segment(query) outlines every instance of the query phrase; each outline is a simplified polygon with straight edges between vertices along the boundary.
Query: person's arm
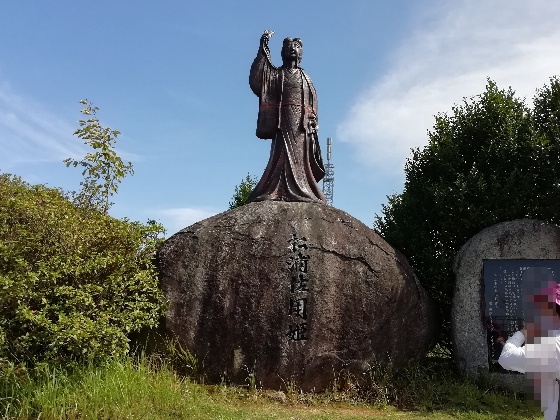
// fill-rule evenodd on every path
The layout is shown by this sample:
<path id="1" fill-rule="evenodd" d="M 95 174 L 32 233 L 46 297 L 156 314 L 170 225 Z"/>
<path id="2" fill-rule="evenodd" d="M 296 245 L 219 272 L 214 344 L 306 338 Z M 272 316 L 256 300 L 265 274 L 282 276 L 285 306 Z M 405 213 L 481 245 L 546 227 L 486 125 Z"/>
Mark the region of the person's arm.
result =
<path id="1" fill-rule="evenodd" d="M 513 336 L 508 339 L 503 348 L 499 358 L 498 363 L 505 369 L 525 373 L 527 368 L 526 349 L 522 346 L 525 341 L 525 336 L 522 331 L 517 331 Z"/>
<path id="2" fill-rule="evenodd" d="M 560 344 L 559 338 L 555 336 L 548 336 L 553 332 L 550 332 L 541 337 L 534 337 L 534 343 L 526 344 L 526 372 L 533 372 L 550 373 L 557 375 L 559 368 Z"/>
<path id="3" fill-rule="evenodd" d="M 524 342 L 527 331 L 524 329 L 515 333 L 505 344 L 498 361 L 502 367 L 508 370 L 512 370 L 524 373 L 528 372 L 555 373 L 559 370 L 560 340 L 556 337 L 543 336 L 531 338 L 534 342 L 526 344 L 525 347 L 521 347 Z"/>

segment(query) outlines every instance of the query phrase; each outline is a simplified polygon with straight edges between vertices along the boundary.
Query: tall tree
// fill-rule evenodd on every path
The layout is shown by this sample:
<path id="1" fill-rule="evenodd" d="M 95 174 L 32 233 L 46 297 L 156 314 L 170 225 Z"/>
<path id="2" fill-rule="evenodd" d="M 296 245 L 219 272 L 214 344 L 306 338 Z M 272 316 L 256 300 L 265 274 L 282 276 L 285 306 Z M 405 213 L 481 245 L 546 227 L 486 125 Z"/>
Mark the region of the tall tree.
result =
<path id="1" fill-rule="evenodd" d="M 485 92 L 454 107 L 451 114 L 438 114 L 427 146 L 414 149 L 405 166 L 406 181 L 403 192 L 388 197 L 388 204 L 383 206 L 381 216 L 376 214 L 374 226 L 386 240 L 404 253 L 414 268 L 419 279 L 438 306 L 442 323 L 440 343 L 451 350 L 450 332 L 451 305 L 455 281 L 452 266 L 456 254 L 466 241 L 484 228 L 500 222 L 522 218 L 531 218 L 560 223 L 559 197 L 560 161 L 559 135 L 560 85 L 557 78 L 552 78 L 550 84 L 536 92 L 534 112 L 513 91 L 500 89 L 489 79 Z"/>

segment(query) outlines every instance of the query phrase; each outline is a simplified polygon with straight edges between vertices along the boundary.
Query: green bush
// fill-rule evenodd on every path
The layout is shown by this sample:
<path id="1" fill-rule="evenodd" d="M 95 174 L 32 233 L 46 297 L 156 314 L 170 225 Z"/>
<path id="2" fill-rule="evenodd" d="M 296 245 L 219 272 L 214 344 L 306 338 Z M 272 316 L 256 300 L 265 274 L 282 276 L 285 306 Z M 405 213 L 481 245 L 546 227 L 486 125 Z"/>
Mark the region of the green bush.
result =
<path id="1" fill-rule="evenodd" d="M 33 367 L 45 363 L 66 366 L 81 362 L 94 362 L 126 354 L 128 350 L 128 333 L 147 327 L 155 327 L 164 310 L 164 298 L 158 287 L 157 277 L 152 259 L 162 227 L 154 222 L 146 224 L 115 219 L 95 210 L 76 206 L 60 190 L 38 185 L 32 186 L 11 175 L 0 173 L 0 365 Z"/>

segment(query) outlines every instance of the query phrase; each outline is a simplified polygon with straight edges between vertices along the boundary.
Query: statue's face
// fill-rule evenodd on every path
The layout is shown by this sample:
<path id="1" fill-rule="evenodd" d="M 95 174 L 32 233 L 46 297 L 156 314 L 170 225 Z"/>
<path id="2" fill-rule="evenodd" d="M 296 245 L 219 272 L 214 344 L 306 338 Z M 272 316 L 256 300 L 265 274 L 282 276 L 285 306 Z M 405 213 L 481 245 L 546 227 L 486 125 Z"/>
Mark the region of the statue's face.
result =
<path id="1" fill-rule="evenodd" d="M 283 47 L 281 53 L 283 60 L 295 61 L 300 62 L 302 57 L 302 45 L 299 39 L 286 38 L 283 43 Z"/>

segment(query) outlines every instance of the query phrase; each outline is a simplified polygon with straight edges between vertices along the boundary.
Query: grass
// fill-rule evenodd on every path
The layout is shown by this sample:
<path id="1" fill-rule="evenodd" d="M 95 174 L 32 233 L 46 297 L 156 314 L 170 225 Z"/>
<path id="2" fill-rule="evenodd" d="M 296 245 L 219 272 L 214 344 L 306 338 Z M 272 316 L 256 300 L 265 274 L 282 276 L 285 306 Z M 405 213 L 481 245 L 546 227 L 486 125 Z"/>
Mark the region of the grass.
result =
<path id="1" fill-rule="evenodd" d="M 137 359 L 114 360 L 102 367 L 89 366 L 72 372 L 44 368 L 32 375 L 12 373 L 9 377 L 0 378 L 0 417 L 7 419 L 269 419 L 444 419 L 508 419 L 542 419 L 542 415 L 537 409 L 514 394 L 494 389 L 486 389 L 451 374 L 443 374 L 433 367 L 411 367 L 403 373 L 395 373 L 376 367 L 370 370 L 369 383 L 358 386 L 349 378 L 343 378 L 332 390 L 321 394 L 303 393 L 292 387 L 286 393 L 222 385 L 204 385 L 178 375 L 169 365 L 155 358 L 142 357 Z"/>

